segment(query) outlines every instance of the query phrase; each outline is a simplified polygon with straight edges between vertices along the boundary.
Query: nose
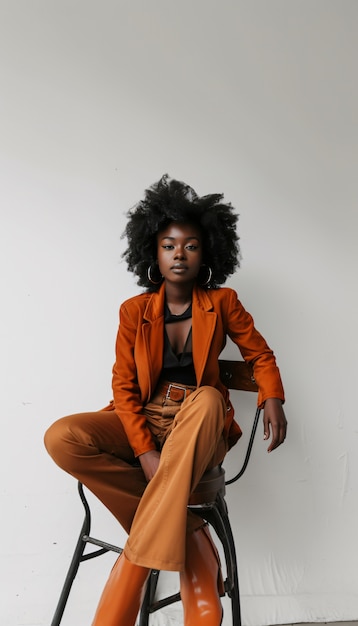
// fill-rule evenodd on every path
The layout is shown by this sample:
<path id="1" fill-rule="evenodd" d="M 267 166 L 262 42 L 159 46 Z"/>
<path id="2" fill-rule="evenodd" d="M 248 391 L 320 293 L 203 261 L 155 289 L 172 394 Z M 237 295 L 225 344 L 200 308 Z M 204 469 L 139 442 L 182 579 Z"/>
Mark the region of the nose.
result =
<path id="1" fill-rule="evenodd" d="M 175 251 L 175 259 L 182 259 L 186 258 L 185 251 L 185 247 L 183 246 L 178 246 Z"/>

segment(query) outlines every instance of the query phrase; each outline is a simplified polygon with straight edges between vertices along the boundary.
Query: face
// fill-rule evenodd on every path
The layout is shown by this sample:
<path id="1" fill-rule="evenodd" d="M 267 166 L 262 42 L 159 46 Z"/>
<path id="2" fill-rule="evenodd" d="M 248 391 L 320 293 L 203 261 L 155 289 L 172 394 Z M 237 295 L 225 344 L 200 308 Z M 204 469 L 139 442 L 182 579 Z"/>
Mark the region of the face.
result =
<path id="1" fill-rule="evenodd" d="M 194 282 L 199 272 L 202 261 L 202 239 L 200 230 L 194 225 L 187 223 L 181 223 L 173 222 L 163 230 L 158 233 L 157 240 L 157 257 L 160 272 L 166 281 L 180 284 L 185 284 Z"/>

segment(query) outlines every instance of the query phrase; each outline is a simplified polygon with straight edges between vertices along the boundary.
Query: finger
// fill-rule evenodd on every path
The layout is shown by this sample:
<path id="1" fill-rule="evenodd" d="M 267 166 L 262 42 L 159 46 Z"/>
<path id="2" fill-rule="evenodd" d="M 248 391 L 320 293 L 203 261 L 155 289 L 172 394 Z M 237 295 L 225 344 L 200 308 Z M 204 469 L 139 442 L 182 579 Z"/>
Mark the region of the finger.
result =
<path id="1" fill-rule="evenodd" d="M 285 441 L 287 434 L 287 421 L 285 420 L 280 426 L 280 445 Z"/>
<path id="2" fill-rule="evenodd" d="M 281 427 L 272 427 L 272 431 L 273 431 L 271 443 L 268 449 L 268 453 L 280 446 L 284 441 L 286 437 L 286 426 L 284 425 L 279 426 Z"/>
<path id="3" fill-rule="evenodd" d="M 271 443 L 267 449 L 268 454 L 278 447 L 279 443 L 278 442 L 275 438 L 272 438 Z"/>
<path id="4" fill-rule="evenodd" d="M 267 450 L 269 452 L 270 452 L 276 448 L 279 444 L 280 438 L 280 429 L 278 424 L 274 422 L 272 423 L 271 421 L 271 434 L 272 432 L 271 442 Z"/>
<path id="5" fill-rule="evenodd" d="M 263 423 L 264 429 L 264 440 L 265 440 L 269 439 L 270 435 L 270 423 L 268 418 L 264 415 Z"/>

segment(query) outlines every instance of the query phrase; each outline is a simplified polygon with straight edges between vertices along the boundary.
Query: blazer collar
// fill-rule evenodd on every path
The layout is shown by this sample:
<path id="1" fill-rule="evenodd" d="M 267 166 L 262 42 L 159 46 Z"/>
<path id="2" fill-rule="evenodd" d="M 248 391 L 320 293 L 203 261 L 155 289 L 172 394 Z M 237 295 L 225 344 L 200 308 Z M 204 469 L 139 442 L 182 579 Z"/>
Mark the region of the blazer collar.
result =
<path id="1" fill-rule="evenodd" d="M 199 308 L 205 311 L 209 311 L 213 309 L 213 305 L 207 291 L 195 284 L 193 292 L 193 304 L 199 306 Z"/>

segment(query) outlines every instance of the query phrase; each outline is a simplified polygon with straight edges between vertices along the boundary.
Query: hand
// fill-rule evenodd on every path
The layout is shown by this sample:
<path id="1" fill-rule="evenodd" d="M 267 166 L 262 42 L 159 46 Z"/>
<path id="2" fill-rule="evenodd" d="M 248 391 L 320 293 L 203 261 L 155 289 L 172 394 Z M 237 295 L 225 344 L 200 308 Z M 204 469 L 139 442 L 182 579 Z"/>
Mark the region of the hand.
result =
<path id="1" fill-rule="evenodd" d="M 148 482 L 152 479 L 156 472 L 159 465 L 160 457 L 160 453 L 156 450 L 152 450 L 138 456 L 142 469 Z"/>
<path id="2" fill-rule="evenodd" d="M 264 421 L 264 440 L 269 439 L 270 435 L 272 436 L 270 445 L 267 450 L 269 453 L 283 443 L 285 439 L 287 430 L 287 421 L 283 409 L 281 400 L 276 398 L 270 398 L 265 401 L 263 423 Z"/>

